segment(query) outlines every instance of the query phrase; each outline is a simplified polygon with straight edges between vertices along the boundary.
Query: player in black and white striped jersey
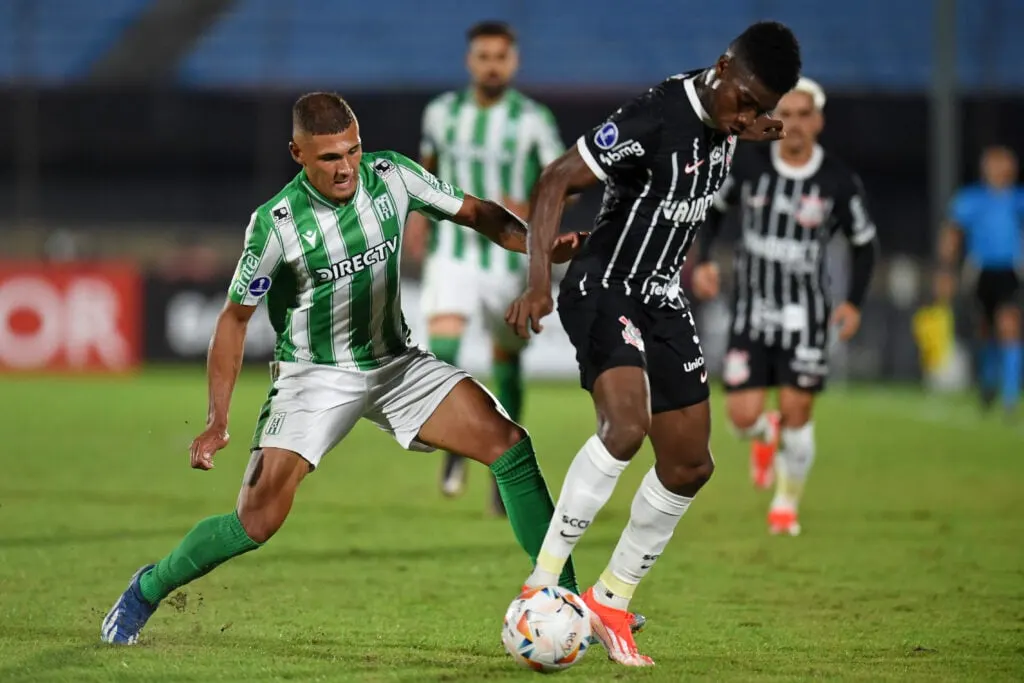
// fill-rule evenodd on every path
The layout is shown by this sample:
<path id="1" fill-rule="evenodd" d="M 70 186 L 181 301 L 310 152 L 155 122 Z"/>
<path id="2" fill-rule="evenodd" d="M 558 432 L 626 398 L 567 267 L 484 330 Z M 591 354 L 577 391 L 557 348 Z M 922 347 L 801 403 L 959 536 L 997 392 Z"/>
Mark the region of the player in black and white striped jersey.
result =
<path id="1" fill-rule="evenodd" d="M 773 144 L 741 149 L 702 230 L 699 248 L 700 262 L 693 272 L 693 291 L 700 298 L 714 297 L 718 290 L 718 268 L 709 258 L 711 245 L 720 230 L 726 212 L 734 206 L 740 210 L 742 234 L 735 248 L 735 271 L 729 344 L 723 370 L 729 418 L 740 435 L 752 440 L 751 471 L 756 486 L 770 488 L 774 465 L 778 487 L 769 514 L 769 529 L 774 533 L 799 534 L 797 506 L 814 454 L 812 411 L 814 395 L 825 387 L 830 324 L 838 325 L 841 340 L 854 336 L 860 324 L 860 308 L 872 274 L 877 245 L 875 226 L 866 208 L 859 177 L 816 142 L 823 126 L 824 90 L 812 80 L 802 77 L 795 88 L 780 100 L 774 115 L 783 122 L 787 137 Z M 852 276 L 846 300 L 831 310 L 826 269 L 826 244 L 840 231 L 852 244 Z M 779 387 L 779 411 L 765 412 L 766 389 Z"/>
<path id="2" fill-rule="evenodd" d="M 715 467 L 709 448 L 710 424 L 707 375 L 702 348 L 679 283 L 680 268 L 720 184 L 727 177 L 737 138 L 767 141 L 781 137 L 783 126 L 766 115 L 799 79 L 800 48 L 790 29 L 773 21 L 750 25 L 710 67 L 671 77 L 631 101 L 578 140 L 576 145 L 546 168 L 534 190 L 528 289 L 509 309 L 506 319 L 524 337 L 541 330 L 540 320 L 553 310 L 549 251 L 545 236 L 556 234 L 566 196 L 603 181 L 604 198 L 592 235 L 572 262 L 558 292 L 559 317 L 576 351 L 582 386 L 591 393 L 597 416 L 597 432 L 585 442 L 570 466 L 534 572 L 526 582 L 529 587 L 551 585 L 583 533 L 610 496 L 621 473 L 649 434 L 656 460 L 634 497 L 630 520 L 600 580 L 582 596 L 591 612 L 593 630 L 615 661 L 633 667 L 654 663 L 636 649 L 628 606 L 636 588 L 664 550 L 678 522 Z"/>

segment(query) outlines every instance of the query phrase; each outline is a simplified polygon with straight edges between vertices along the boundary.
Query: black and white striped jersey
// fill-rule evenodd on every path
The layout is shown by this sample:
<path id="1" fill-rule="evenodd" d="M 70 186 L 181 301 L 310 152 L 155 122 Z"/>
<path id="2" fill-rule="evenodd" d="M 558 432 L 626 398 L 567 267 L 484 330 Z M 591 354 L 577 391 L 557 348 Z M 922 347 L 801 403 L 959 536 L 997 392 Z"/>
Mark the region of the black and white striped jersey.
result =
<path id="1" fill-rule="evenodd" d="M 835 233 L 842 232 L 854 248 L 871 245 L 877 232 L 865 204 L 863 187 L 858 176 L 839 160 L 816 145 L 808 163 L 800 167 L 791 166 L 780 158 L 778 142 L 767 145 L 745 145 L 739 150 L 730 175 L 720 189 L 708 218 L 708 238 L 716 232 L 724 213 L 734 206 L 739 212 L 741 235 L 735 249 L 731 332 L 771 346 L 786 348 L 826 348 L 830 311 L 826 265 L 826 246 Z"/>
<path id="2" fill-rule="evenodd" d="M 728 174 L 737 139 L 711 127 L 711 119 L 698 98 L 694 83 L 701 71 L 672 76 L 620 108 L 603 123 L 578 139 L 577 150 L 595 175 L 605 183 L 604 197 L 593 233 L 569 267 L 561 288 L 574 287 L 584 294 L 599 288 L 614 288 L 655 307 L 685 308 L 680 283 L 681 267 L 717 191 Z"/>

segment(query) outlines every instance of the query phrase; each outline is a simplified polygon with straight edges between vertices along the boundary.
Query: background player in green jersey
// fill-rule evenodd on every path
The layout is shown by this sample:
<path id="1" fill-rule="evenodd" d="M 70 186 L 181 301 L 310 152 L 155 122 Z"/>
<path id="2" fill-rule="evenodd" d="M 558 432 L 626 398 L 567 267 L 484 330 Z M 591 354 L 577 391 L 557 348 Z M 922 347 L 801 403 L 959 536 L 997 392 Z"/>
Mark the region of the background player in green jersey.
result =
<path id="1" fill-rule="evenodd" d="M 475 195 L 502 203 L 523 218 L 527 217 L 529 195 L 542 169 L 565 150 L 550 110 L 509 86 L 519 66 L 514 29 L 501 22 L 487 21 L 473 26 L 468 32 L 467 66 L 471 81 L 467 88 L 442 94 L 429 103 L 422 116 L 421 164 L 441 179 L 459 186 Z M 519 420 L 523 401 L 520 355 L 525 343 L 504 325 L 504 312 L 525 285 L 525 262 L 521 254 L 501 251 L 490 240 L 450 220 L 441 220 L 429 229 L 426 218 L 413 215 L 410 227 L 413 248 L 424 242 L 423 236 L 430 230 L 424 272 L 423 307 L 427 317 L 431 351 L 442 360 L 457 365 L 461 338 L 469 318 L 479 316 L 493 343 L 492 373 L 498 398 L 513 420 Z M 466 460 L 448 452 L 442 471 L 441 485 L 443 494 L 453 496 L 464 490 Z M 501 497 L 495 485 L 491 502 L 495 514 L 505 514 Z"/>
<path id="2" fill-rule="evenodd" d="M 270 394 L 260 414 L 235 511 L 202 519 L 165 558 L 139 569 L 102 623 L 102 640 L 112 643 L 132 644 L 160 602 L 175 589 L 198 578 L 225 561 L 260 547 L 281 527 L 290 510 L 298 485 L 361 418 L 368 418 L 410 450 L 446 449 L 486 464 L 496 478 L 516 538 L 534 563 L 554 507 L 527 433 L 510 419 L 491 395 L 464 372 L 411 345 L 402 312 L 398 279 L 402 230 L 409 212 L 416 211 L 468 225 L 504 249 L 525 251 L 525 224 L 497 203 L 482 200 L 434 177 L 414 162 L 394 152 L 363 153 L 357 120 L 345 101 L 333 94 L 313 93 L 299 98 L 293 110 L 292 156 L 304 169 L 273 198 L 254 212 L 245 235 L 245 246 L 214 333 L 208 357 L 209 401 L 207 427 L 190 445 L 191 466 L 202 471 L 214 468 L 214 454 L 228 444 L 228 409 L 242 359 L 247 322 L 263 299 L 277 336 Z M 566 261 L 580 244 L 578 235 L 559 237 L 556 252 Z M 578 591 L 571 566 L 563 574 L 563 585 Z"/>

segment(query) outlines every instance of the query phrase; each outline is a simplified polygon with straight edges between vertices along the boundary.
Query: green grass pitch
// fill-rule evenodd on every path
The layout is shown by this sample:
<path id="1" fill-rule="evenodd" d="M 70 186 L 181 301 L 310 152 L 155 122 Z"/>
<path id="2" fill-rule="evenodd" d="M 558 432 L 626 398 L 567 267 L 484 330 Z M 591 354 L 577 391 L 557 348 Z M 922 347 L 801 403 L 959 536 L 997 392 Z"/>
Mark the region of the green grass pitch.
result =
<path id="1" fill-rule="evenodd" d="M 372 425 L 361 425 L 307 481 L 284 528 L 265 548 L 230 562 L 172 597 L 154 616 L 137 648 L 112 648 L 99 643 L 99 622 L 137 566 L 162 556 L 200 517 L 231 510 L 242 474 L 251 427 L 268 382 L 265 370 L 244 372 L 233 404 L 232 443 L 207 474 L 188 469 L 187 448 L 205 415 L 205 382 L 200 369 L 151 371 L 130 379 L 2 378 L 0 408 L 5 439 L 0 470 L 0 681 L 218 682 L 223 681 L 435 681 L 532 680 L 538 675 L 515 668 L 500 648 L 499 620 L 529 569 L 505 523 L 485 515 L 486 471 L 475 466 L 464 498 L 444 501 L 437 490 L 438 455 L 405 453 Z M 722 393 L 716 390 L 713 447 L 719 469 L 682 522 L 660 562 L 639 590 L 633 606 L 651 619 L 640 646 L 658 662 L 654 670 L 626 670 L 608 662 L 598 646 L 562 678 L 567 680 L 730 681 L 825 679 L 873 681 L 1024 680 L 1024 431 L 979 415 L 970 397 L 928 398 L 907 389 L 858 388 L 826 392 L 817 412 L 818 456 L 803 508 L 803 537 L 769 538 L 763 522 L 769 495 L 748 486 L 746 447 L 732 438 L 721 414 Z M 572 385 L 538 383 L 527 393 L 527 419 L 553 492 L 579 446 L 594 429 L 589 398 Z M 585 586 L 599 574 L 628 516 L 630 499 L 652 456 L 646 449 L 623 477 L 613 498 L 584 538 L 575 557 Z"/>

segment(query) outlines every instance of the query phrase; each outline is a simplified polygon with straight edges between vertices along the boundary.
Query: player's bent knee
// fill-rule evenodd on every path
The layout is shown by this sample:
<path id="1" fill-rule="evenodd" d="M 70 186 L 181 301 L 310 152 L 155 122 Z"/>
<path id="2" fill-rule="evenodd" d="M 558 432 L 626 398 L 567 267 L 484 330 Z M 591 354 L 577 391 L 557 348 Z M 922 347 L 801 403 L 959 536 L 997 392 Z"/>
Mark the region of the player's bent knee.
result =
<path id="1" fill-rule="evenodd" d="M 714 461 L 709 450 L 705 450 L 703 454 L 699 457 L 667 465 L 658 464 L 657 469 L 659 478 L 666 489 L 675 494 L 691 497 L 697 493 L 711 478 L 715 469 Z"/>
<path id="2" fill-rule="evenodd" d="M 645 420 L 639 417 L 630 418 L 614 418 L 604 421 L 599 430 L 598 435 L 602 442 L 614 458 L 621 460 L 629 460 L 639 451 L 650 428 L 649 418 Z"/>
<path id="3" fill-rule="evenodd" d="M 494 447 L 491 454 L 493 458 L 491 462 L 495 461 L 505 453 L 524 440 L 528 435 L 525 429 L 516 423 L 510 420 L 505 420 L 499 432 L 501 438 L 495 438 L 494 443 Z"/>
<path id="4" fill-rule="evenodd" d="M 749 390 L 727 394 L 726 401 L 726 411 L 729 421 L 736 430 L 747 430 L 753 427 L 757 422 L 764 409 L 764 393 L 759 391 L 755 392 Z"/>
<path id="5" fill-rule="evenodd" d="M 253 541 L 261 544 L 265 543 L 279 530 L 283 523 L 284 519 L 276 519 L 256 513 L 243 514 L 240 510 L 239 517 L 247 536 Z"/>
<path id="6" fill-rule="evenodd" d="M 477 453 L 466 453 L 462 454 L 489 466 L 526 438 L 528 434 L 524 428 L 509 419 L 503 417 L 495 425 L 487 430 L 488 435 L 477 447 Z"/>
<path id="7" fill-rule="evenodd" d="M 456 314 L 437 314 L 429 319 L 427 325 L 428 331 L 428 335 L 432 336 L 449 337 L 461 337 L 465 330 L 466 324 L 466 320 L 463 316 Z"/>
<path id="8" fill-rule="evenodd" d="M 745 406 L 741 406 L 727 405 L 727 415 L 730 422 L 735 429 L 740 430 L 747 430 L 752 428 L 756 423 L 760 415 L 760 411 L 752 410 Z"/>

